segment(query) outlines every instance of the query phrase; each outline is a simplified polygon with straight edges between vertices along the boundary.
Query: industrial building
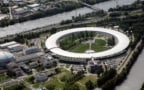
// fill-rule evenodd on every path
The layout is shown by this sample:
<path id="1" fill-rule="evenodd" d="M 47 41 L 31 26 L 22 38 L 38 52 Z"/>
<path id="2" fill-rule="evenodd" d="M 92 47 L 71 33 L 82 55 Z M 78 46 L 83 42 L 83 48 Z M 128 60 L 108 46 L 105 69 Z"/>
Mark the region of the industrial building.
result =
<path id="1" fill-rule="evenodd" d="M 35 47 L 30 47 L 24 50 L 23 51 L 24 54 L 27 55 L 39 52 L 41 52 L 41 50 L 39 48 Z"/>
<path id="2" fill-rule="evenodd" d="M 20 44 L 16 44 L 8 46 L 9 51 L 12 52 L 16 52 L 23 51 L 24 46 Z"/>
<path id="3" fill-rule="evenodd" d="M 17 42 L 13 41 L 9 42 L 1 44 L 0 43 L 0 47 L 1 49 L 6 48 L 11 45 L 17 44 Z"/>

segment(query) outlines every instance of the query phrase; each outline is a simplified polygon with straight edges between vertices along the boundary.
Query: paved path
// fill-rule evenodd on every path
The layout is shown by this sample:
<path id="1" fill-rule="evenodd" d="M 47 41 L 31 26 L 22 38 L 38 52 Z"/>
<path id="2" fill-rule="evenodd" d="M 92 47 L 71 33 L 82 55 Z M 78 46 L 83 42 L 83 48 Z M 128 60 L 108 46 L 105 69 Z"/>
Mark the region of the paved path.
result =
<path id="1" fill-rule="evenodd" d="M 134 53 L 140 45 L 142 41 L 141 39 L 137 44 L 134 50 L 130 51 L 132 50 L 128 50 L 128 54 L 125 58 L 123 62 L 122 62 L 117 70 L 119 70 L 116 72 L 121 73 L 126 66 L 129 62 L 130 61 L 132 56 L 133 56 Z"/>

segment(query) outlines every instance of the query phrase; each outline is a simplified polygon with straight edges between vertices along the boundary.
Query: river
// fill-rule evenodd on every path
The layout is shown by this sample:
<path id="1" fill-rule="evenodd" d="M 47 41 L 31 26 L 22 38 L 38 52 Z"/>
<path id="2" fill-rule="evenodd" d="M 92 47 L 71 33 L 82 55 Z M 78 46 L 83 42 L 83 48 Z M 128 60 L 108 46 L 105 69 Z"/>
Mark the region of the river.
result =
<path id="1" fill-rule="evenodd" d="M 121 85 L 116 87 L 116 90 L 140 90 L 141 87 L 144 82 L 144 69 L 143 71 L 144 67 L 144 48 L 142 52 L 133 66 L 130 72 L 127 77 L 127 78 Z"/>
<path id="2" fill-rule="evenodd" d="M 34 20 L 28 21 L 21 23 L 16 23 L 18 24 L 7 26 L 9 27 L 0 28 L 0 37 L 2 37 L 13 34 L 19 33 L 24 31 L 28 31 L 36 28 L 45 26 L 55 24 L 61 22 L 63 20 L 71 19 L 73 15 L 74 16 L 78 16 L 79 14 L 84 15 L 84 14 L 92 12 L 92 10 L 88 8 L 84 7 L 83 8 L 79 8 L 72 11 L 62 13 L 47 17 Z M 98 7 L 96 8 L 102 9 L 106 11 L 110 8 L 116 7 L 116 3 L 115 0 L 111 0 L 111 1 L 104 2 L 97 4 L 93 5 L 93 7 Z M 119 6 L 131 4 L 135 1 L 137 0 L 117 0 L 117 2 Z"/>

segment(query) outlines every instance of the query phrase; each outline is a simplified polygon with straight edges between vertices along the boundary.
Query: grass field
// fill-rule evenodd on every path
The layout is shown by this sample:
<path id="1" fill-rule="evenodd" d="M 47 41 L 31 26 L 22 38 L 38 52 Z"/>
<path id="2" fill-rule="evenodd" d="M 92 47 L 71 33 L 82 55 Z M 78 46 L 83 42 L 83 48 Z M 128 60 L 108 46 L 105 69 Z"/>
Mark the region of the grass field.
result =
<path id="1" fill-rule="evenodd" d="M 39 88 L 40 86 L 44 86 L 50 90 L 63 90 L 63 87 L 66 85 L 67 81 L 66 83 L 65 78 L 66 80 L 71 77 L 72 77 L 73 74 L 69 71 L 67 69 L 61 68 L 60 69 L 61 72 L 49 78 L 49 80 L 45 82 L 40 83 L 36 82 L 33 84 L 32 84 L 34 88 Z M 86 88 L 85 83 L 89 80 L 91 80 L 95 85 L 97 78 L 97 76 L 95 75 L 90 75 L 86 76 L 75 82 L 74 84 L 77 84 L 79 86 L 80 90 L 86 90 Z M 28 90 L 26 87 L 24 90 Z M 26 81 L 28 82 L 27 79 Z"/>
<path id="2" fill-rule="evenodd" d="M 0 82 L 3 82 L 11 78 L 9 78 L 9 77 L 4 75 L 0 75 Z"/>
<path id="3" fill-rule="evenodd" d="M 91 48 L 93 50 L 96 52 L 99 52 L 104 51 L 110 49 L 107 47 L 105 47 L 106 43 L 106 41 L 101 39 L 96 39 L 95 43 L 92 43 Z M 83 53 L 87 50 L 89 49 L 89 44 L 81 44 L 83 43 L 80 44 L 69 49 L 68 51 L 72 52 Z"/>
<path id="4" fill-rule="evenodd" d="M 50 86 L 54 86 L 56 90 L 59 89 L 61 89 L 62 90 L 64 86 L 66 83 L 60 79 L 62 79 L 62 77 L 71 77 L 72 73 L 71 72 L 64 69 L 62 69 L 62 72 L 52 77 L 48 82 L 44 83 L 44 85 L 45 87 Z M 85 83 L 89 80 L 90 80 L 94 83 L 96 83 L 97 77 L 98 76 L 93 75 L 89 75 L 84 77 L 75 83 L 79 86 L 80 90 L 86 90 Z"/>
<path id="5" fill-rule="evenodd" d="M 99 52 L 104 51 L 110 49 L 107 47 L 105 47 L 106 43 L 106 41 L 101 39 L 98 39 L 94 42 L 96 43 L 93 43 L 91 47 L 93 51 L 94 49 L 95 52 Z"/>
<path id="6" fill-rule="evenodd" d="M 35 82 L 33 85 L 34 88 L 37 88 L 41 86 L 41 85 L 47 87 L 51 88 L 54 87 L 55 90 L 57 90 L 61 89 L 62 90 L 65 84 L 66 83 L 60 80 L 64 77 L 66 77 L 66 78 L 71 76 L 72 75 L 71 72 L 65 69 L 61 68 L 61 72 L 58 74 L 51 77 L 47 82 L 39 83 Z M 51 89 L 50 88 L 50 90 L 51 90 Z M 52 89 L 52 90 L 53 90 L 54 89 Z"/>
<path id="7" fill-rule="evenodd" d="M 82 53 L 89 49 L 89 44 L 80 44 L 74 47 L 69 49 L 68 51 L 73 52 Z"/>
<path id="8" fill-rule="evenodd" d="M 78 86 L 79 84 L 80 90 L 87 90 L 85 84 L 86 82 L 90 80 L 95 84 L 96 84 L 97 76 L 93 75 L 90 75 L 83 77 L 81 80 L 77 81 Z"/>

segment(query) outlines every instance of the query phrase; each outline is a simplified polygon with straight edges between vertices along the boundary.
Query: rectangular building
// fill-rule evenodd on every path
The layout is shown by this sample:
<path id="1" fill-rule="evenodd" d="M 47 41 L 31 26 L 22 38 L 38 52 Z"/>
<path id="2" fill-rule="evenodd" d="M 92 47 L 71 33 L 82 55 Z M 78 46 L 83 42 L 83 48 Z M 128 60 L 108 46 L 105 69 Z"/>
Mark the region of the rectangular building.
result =
<path id="1" fill-rule="evenodd" d="M 17 42 L 13 41 L 9 42 L 1 44 L 0 43 L 0 48 L 6 48 L 11 45 L 17 44 Z"/>
<path id="2" fill-rule="evenodd" d="M 14 52 L 23 51 L 24 46 L 20 44 L 16 44 L 8 46 L 8 49 L 11 51 L 9 52 Z"/>

